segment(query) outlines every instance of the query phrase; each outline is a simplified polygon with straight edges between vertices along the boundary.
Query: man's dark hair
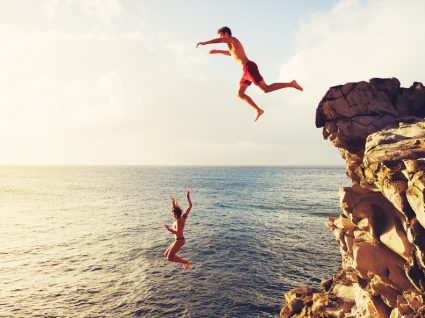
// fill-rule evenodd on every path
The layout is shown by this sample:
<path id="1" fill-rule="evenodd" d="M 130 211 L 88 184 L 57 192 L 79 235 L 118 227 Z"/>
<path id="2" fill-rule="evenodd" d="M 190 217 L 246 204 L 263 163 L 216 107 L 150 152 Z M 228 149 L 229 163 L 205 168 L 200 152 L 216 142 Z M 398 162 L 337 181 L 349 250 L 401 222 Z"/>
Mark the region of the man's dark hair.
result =
<path id="1" fill-rule="evenodd" d="M 231 36 L 232 34 L 231 29 L 229 27 L 225 26 L 223 27 L 222 27 L 219 29 L 218 29 L 217 33 L 222 33 L 220 32 L 226 33 Z"/>

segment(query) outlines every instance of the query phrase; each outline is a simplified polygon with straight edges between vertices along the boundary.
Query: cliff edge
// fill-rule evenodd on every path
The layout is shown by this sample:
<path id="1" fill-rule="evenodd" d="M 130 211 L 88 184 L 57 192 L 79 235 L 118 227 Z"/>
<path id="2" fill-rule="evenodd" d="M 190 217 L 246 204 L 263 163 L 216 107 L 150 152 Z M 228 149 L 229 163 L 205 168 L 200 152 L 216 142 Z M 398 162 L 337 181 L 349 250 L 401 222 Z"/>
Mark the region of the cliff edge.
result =
<path id="1" fill-rule="evenodd" d="M 305 287 L 294 289 L 285 294 L 286 305 L 281 310 L 280 317 L 412 317 L 425 317 L 425 205 L 424 200 L 425 176 L 425 87 L 416 81 L 410 88 L 401 88 L 397 78 L 385 79 L 374 78 L 367 82 L 350 83 L 330 88 L 319 104 L 316 113 L 316 126 L 323 129 L 323 137 L 337 147 L 346 162 L 346 174 L 352 181 L 352 186 L 341 188 L 339 193 L 342 212 L 339 216 L 329 218 L 327 224 L 337 239 L 342 256 L 342 266 L 333 276 L 321 282 L 321 289 Z"/>

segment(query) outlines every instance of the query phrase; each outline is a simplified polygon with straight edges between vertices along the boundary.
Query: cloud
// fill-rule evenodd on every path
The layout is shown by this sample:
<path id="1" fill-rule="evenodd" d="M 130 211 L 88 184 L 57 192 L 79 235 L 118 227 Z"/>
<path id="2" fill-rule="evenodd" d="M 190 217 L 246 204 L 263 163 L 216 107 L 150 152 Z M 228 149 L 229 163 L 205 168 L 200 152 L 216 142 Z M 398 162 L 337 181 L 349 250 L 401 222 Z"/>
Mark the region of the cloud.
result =
<path id="1" fill-rule="evenodd" d="M 412 0 L 407 3 L 393 0 L 378 0 L 374 1 L 354 0 L 343 0 L 334 7 L 330 12 L 313 16 L 303 21 L 297 33 L 297 51 L 290 60 L 281 67 L 281 78 L 293 77 L 298 79 L 305 87 L 305 97 L 299 101 L 315 107 L 330 86 L 341 84 L 354 81 L 368 80 L 373 77 L 398 77 L 403 86 L 410 86 L 413 81 L 424 81 L 425 67 L 422 61 L 425 53 L 425 42 L 415 35 L 425 28 L 425 21 L 421 15 L 425 10 L 425 2 L 420 0 Z"/>
<path id="2" fill-rule="evenodd" d="M 206 49 L 195 49 L 194 43 L 183 43 L 183 37 L 190 41 L 193 35 L 179 17 L 165 14 L 150 2 L 103 0 L 49 0 L 32 4 L 26 20 L 13 18 L 21 10 L 17 4 L 14 8 L 15 15 L 4 13 L 10 26 L 0 26 L 0 70 L 0 142 L 2 146 L 1 163 L 187 164 L 308 164 L 341 163 L 336 150 L 321 138 L 321 132 L 314 127 L 315 107 L 329 87 L 351 81 L 367 80 L 372 77 L 398 77 L 405 86 L 422 79 L 425 67 L 421 62 L 425 51 L 419 35 L 425 25 L 420 13 L 425 10 L 423 2 L 413 0 L 406 4 L 390 0 L 343 0 L 328 12 L 306 17 L 296 31 L 296 53 L 281 67 L 280 81 L 296 79 L 306 88 L 303 93 L 289 89 L 266 95 L 251 87 L 248 92 L 266 111 L 260 122 L 253 124 L 254 111 L 235 96 L 241 68 L 230 59 L 209 56 Z M 281 30 L 271 33 L 279 38 Z"/>
<path id="3" fill-rule="evenodd" d="M 49 19 L 54 19 L 56 15 L 56 13 L 60 4 L 59 0 L 48 0 L 46 1 L 45 2 L 43 7 L 44 11 L 44 12 Z"/>
<path id="4" fill-rule="evenodd" d="M 368 80 L 374 77 L 397 77 L 403 86 L 408 87 L 415 81 L 425 82 L 425 66 L 422 61 L 425 54 L 425 42 L 415 36 L 425 25 L 422 14 L 425 10 L 425 2 L 417 0 L 407 3 L 390 0 L 342 0 L 329 12 L 312 16 L 302 21 L 296 34 L 297 46 L 296 53 L 280 67 L 280 81 L 295 79 L 304 86 L 304 92 L 300 94 L 294 91 L 288 91 L 279 95 L 281 105 L 290 106 L 290 119 L 285 124 L 286 128 L 304 148 L 299 151 L 311 151 L 315 154 L 317 162 L 328 163 L 341 163 L 335 150 L 333 159 L 330 155 L 332 146 L 326 141 L 321 140 L 321 134 L 314 126 L 315 109 L 329 87 L 350 82 Z M 283 118 L 288 117 L 288 107 L 275 110 L 276 117 Z"/>
<path id="5" fill-rule="evenodd" d="M 186 79 L 192 79 L 204 81 L 208 78 L 207 74 L 203 72 L 202 66 L 204 66 L 208 63 L 206 54 L 203 54 L 199 51 L 194 53 L 194 44 L 189 44 L 191 45 L 180 43 L 167 43 L 161 46 L 165 49 L 170 56 L 174 56 L 177 60 L 177 64 L 180 68 L 181 73 L 183 74 Z"/>
<path id="6" fill-rule="evenodd" d="M 144 153 L 149 152 L 155 157 L 156 147 L 165 147 L 172 142 L 169 138 L 180 124 L 175 118 L 187 118 L 189 104 L 192 93 L 190 81 L 199 86 L 199 79 L 207 80 L 201 68 L 207 59 L 200 54 L 190 54 L 194 49 L 187 44 L 169 44 L 154 39 L 150 33 L 132 29 L 118 34 L 111 34 L 99 31 L 88 33 L 72 33 L 55 30 L 26 30 L 10 25 L 0 27 L 0 41 L 4 44 L 0 54 L 0 105 L 0 140 L 3 150 L 2 163 L 118 163 L 122 162 L 147 163 Z"/>
<path id="7" fill-rule="evenodd" d="M 121 4 L 118 0 L 61 0 L 63 1 L 55 0 L 47 0 L 44 4 L 44 12 L 49 19 L 55 18 L 58 12 L 66 8 L 73 7 L 78 9 L 85 15 L 89 17 L 96 17 L 107 23 L 121 16 L 125 15 L 125 10 Z"/>
<path id="8" fill-rule="evenodd" d="M 103 63 L 99 57 L 104 49 L 112 44 L 103 39 L 91 38 L 54 32 L 23 32 L 9 28 L 0 32 L 0 38 L 7 48 L 0 53 L 0 66 L 5 71 L 0 74 L 0 103 L 2 107 L 0 111 L 0 140 L 3 146 L 3 163 L 30 163 L 55 162 L 59 154 L 65 158 L 74 158 L 79 154 L 84 157 L 100 140 L 110 138 L 111 134 L 120 134 L 137 124 L 129 120 L 126 112 L 131 112 L 135 119 L 143 115 L 143 106 L 135 113 L 130 111 L 144 102 L 144 93 L 141 89 L 135 94 L 124 86 L 129 83 L 123 79 L 124 72 L 115 61 L 109 60 L 112 64 Z"/>

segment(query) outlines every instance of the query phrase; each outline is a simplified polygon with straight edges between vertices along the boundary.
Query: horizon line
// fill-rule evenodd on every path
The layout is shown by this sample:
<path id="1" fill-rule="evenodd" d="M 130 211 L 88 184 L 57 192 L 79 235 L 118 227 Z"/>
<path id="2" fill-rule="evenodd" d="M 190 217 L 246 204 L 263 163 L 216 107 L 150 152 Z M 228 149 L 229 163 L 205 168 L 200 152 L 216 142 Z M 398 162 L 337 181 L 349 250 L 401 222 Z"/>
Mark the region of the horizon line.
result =
<path id="1" fill-rule="evenodd" d="M 0 167 L 344 167 L 345 169 L 345 165 L 341 164 L 238 164 L 174 164 L 0 164 Z"/>

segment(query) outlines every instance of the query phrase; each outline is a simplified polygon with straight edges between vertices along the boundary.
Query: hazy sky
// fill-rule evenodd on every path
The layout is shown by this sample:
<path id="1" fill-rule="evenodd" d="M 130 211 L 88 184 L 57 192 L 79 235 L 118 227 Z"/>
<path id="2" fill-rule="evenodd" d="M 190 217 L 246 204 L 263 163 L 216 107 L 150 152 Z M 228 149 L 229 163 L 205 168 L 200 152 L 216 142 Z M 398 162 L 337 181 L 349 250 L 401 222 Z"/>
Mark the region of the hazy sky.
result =
<path id="1" fill-rule="evenodd" d="M 425 82 L 425 44 L 423 40 L 425 1 L 378 0 L 374 1 L 340 0 L 270 1 L 238 0 L 195 1 L 161 0 L 0 0 L 0 164 L 97 164 L 238 165 L 342 164 L 338 151 L 322 138 L 322 131 L 314 126 L 315 110 L 320 100 L 330 86 L 377 77 L 398 77 L 403 87 L 408 87 L 415 81 Z M 241 69 L 230 57 L 207 54 L 210 49 L 225 47 L 221 45 L 202 46 L 196 49 L 194 44 L 216 37 L 216 29 L 227 24 L 245 46 L 248 57 L 256 62 L 267 83 L 296 79 L 306 90 L 302 93 L 288 88 L 265 95 L 252 85 L 247 91 L 266 112 L 257 123 L 252 122 L 256 113 L 236 96 Z"/>

